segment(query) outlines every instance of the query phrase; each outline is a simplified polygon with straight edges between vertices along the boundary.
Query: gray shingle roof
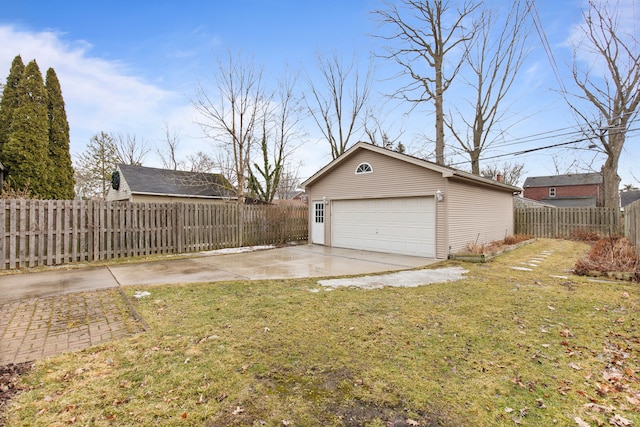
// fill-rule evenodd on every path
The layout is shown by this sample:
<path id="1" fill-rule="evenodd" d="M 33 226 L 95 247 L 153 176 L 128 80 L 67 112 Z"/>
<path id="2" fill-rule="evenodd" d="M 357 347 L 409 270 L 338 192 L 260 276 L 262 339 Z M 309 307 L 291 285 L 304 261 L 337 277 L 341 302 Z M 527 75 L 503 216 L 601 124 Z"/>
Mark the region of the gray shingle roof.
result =
<path id="1" fill-rule="evenodd" d="M 573 174 L 549 176 L 527 177 L 524 183 L 524 188 L 535 187 L 573 186 L 574 185 L 595 185 L 602 184 L 603 180 L 601 173 L 586 173 L 584 174 Z"/>
<path id="2" fill-rule="evenodd" d="M 621 191 L 620 193 L 621 203 L 621 207 L 624 207 L 633 202 L 637 200 L 640 200 L 640 190 L 632 190 L 628 191 Z"/>
<path id="3" fill-rule="evenodd" d="M 235 197 L 235 191 L 227 179 L 219 174 L 201 173 L 182 171 L 176 171 L 132 165 L 119 164 L 118 167 L 122 174 L 122 178 L 126 181 L 132 193 L 136 193 L 183 196 L 216 197 Z"/>

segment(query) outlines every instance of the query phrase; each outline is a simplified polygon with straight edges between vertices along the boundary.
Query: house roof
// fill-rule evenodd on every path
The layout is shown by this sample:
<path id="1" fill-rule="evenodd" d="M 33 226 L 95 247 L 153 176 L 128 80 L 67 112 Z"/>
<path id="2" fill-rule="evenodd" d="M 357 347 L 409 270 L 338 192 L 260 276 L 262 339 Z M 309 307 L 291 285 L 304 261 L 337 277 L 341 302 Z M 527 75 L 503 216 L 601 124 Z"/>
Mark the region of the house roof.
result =
<path id="1" fill-rule="evenodd" d="M 134 165 L 119 164 L 118 167 L 132 194 L 147 194 L 173 196 L 200 197 L 209 197 L 218 198 L 235 196 L 235 191 L 227 179 L 220 174 L 168 170 Z"/>
<path id="2" fill-rule="evenodd" d="M 358 142 L 351 147 L 340 156 L 329 163 L 300 185 L 305 189 L 334 168 L 356 153 L 361 150 L 367 150 L 397 159 L 441 174 L 445 178 L 457 178 L 478 184 L 491 186 L 505 191 L 516 192 L 521 192 L 520 188 L 476 175 L 449 167 L 440 165 L 429 161 L 364 142 Z"/>
<path id="3" fill-rule="evenodd" d="M 621 191 L 620 194 L 621 203 L 621 207 L 624 207 L 635 201 L 640 200 L 640 190 L 629 190 L 627 191 Z"/>
<path id="4" fill-rule="evenodd" d="M 523 197 L 522 195 L 515 195 L 514 198 L 514 205 L 521 207 L 555 207 L 554 205 L 546 202 Z"/>
<path id="5" fill-rule="evenodd" d="M 572 174 L 548 176 L 527 177 L 524 183 L 524 188 L 537 187 L 572 186 L 579 185 L 598 185 L 603 183 L 603 178 L 601 173 L 586 173 L 584 174 Z"/>

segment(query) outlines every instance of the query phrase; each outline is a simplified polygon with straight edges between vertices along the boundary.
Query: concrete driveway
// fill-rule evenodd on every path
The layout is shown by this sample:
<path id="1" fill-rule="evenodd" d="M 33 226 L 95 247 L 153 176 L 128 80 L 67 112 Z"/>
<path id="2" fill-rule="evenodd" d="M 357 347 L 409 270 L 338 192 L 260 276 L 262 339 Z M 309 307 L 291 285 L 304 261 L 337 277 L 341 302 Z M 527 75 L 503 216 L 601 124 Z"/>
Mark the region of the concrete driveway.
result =
<path id="1" fill-rule="evenodd" d="M 42 272 L 0 275 L 0 304 L 10 301 L 124 286 L 236 280 L 279 279 L 367 274 L 416 268 L 437 262 L 433 259 L 327 247 L 315 245 L 301 245 L 245 253 L 204 255 L 186 258 L 99 267 L 71 269 L 54 269 Z"/>

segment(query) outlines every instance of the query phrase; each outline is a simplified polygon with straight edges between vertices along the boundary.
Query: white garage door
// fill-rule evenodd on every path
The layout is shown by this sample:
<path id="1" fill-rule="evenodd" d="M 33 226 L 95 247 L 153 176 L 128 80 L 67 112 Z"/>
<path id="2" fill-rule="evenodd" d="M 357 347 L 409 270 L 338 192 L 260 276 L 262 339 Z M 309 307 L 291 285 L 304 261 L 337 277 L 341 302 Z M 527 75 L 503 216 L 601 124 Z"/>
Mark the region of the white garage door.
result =
<path id="1" fill-rule="evenodd" d="M 433 197 L 420 197 L 418 198 L 395 198 L 356 200 L 332 201 L 331 214 L 332 246 L 346 248 L 429 257 L 435 257 L 435 206 Z"/>

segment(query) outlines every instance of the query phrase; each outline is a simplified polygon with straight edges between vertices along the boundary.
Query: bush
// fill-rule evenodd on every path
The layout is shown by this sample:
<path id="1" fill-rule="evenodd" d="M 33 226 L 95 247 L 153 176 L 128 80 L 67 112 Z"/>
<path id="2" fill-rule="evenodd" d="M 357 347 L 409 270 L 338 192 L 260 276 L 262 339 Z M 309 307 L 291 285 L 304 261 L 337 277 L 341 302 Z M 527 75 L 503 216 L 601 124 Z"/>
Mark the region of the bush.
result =
<path id="1" fill-rule="evenodd" d="M 593 245 L 588 255 L 577 262 L 574 268 L 574 272 L 579 275 L 588 275 L 596 272 L 601 273 L 620 272 L 635 273 L 633 276 L 636 281 L 640 278 L 639 261 L 635 248 L 627 238 L 621 237 L 609 237 L 597 240 Z"/>
<path id="2" fill-rule="evenodd" d="M 570 240 L 580 241 L 590 243 L 594 243 L 603 238 L 600 234 L 587 228 L 580 228 L 573 231 L 570 236 Z"/>

